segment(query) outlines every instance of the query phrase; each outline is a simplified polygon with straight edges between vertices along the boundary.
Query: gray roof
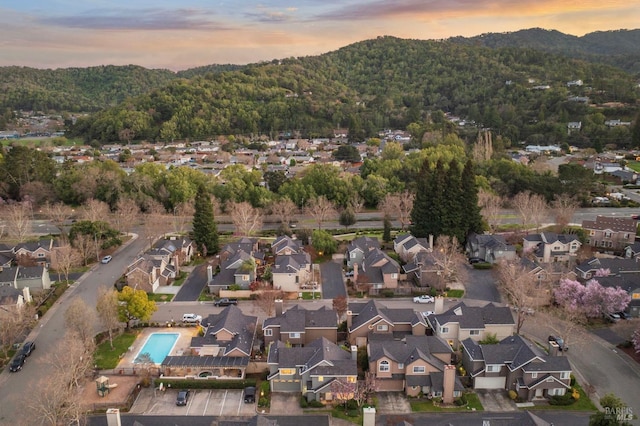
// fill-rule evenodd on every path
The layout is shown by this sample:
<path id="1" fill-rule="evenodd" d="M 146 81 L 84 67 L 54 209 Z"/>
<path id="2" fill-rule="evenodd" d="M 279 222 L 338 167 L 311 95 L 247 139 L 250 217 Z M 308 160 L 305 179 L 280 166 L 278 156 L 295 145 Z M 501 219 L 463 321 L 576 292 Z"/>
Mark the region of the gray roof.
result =
<path id="1" fill-rule="evenodd" d="M 434 372 L 430 373 L 431 379 L 431 390 L 441 391 L 445 388 L 443 386 L 444 372 Z M 461 382 L 459 376 L 456 375 L 454 383 L 454 391 L 464 391 L 464 387 Z"/>
<path id="2" fill-rule="evenodd" d="M 263 323 L 263 329 L 275 327 L 279 327 L 281 332 L 303 332 L 308 328 L 330 328 L 337 329 L 337 315 L 335 311 L 324 306 L 316 310 L 309 310 L 302 308 L 298 305 L 289 309 L 279 316 L 266 318 Z"/>
<path id="3" fill-rule="evenodd" d="M 203 320 L 203 325 L 206 325 L 206 331 L 204 336 L 193 337 L 191 343 L 191 347 L 199 347 L 211 345 L 218 345 L 225 348 L 225 353 L 229 353 L 236 348 L 247 354 L 250 354 L 254 336 L 254 330 L 257 323 L 257 317 L 244 315 L 236 305 L 232 305 L 225 308 L 218 314 L 212 314 Z M 218 341 L 215 335 L 224 329 L 235 336 L 229 341 Z"/>
<path id="4" fill-rule="evenodd" d="M 308 253 L 297 253 L 290 255 L 278 255 L 275 260 L 274 268 L 273 269 L 273 273 L 296 273 L 303 269 L 311 263 L 310 256 Z"/>
<path id="5" fill-rule="evenodd" d="M 432 354 L 450 354 L 453 352 L 451 347 L 443 339 L 436 336 L 420 336 L 408 335 L 402 340 L 395 340 L 388 335 L 379 335 L 369 340 L 368 346 L 369 360 L 374 361 L 384 357 L 390 358 L 396 362 L 407 364 L 416 359 L 422 359 L 441 371 L 446 363 L 437 358 Z"/>
<path id="6" fill-rule="evenodd" d="M 402 323 L 408 323 L 414 326 L 418 324 L 425 324 L 421 316 L 412 309 L 408 308 L 388 308 L 380 304 L 373 299 L 366 303 L 349 303 L 349 310 L 354 314 L 350 331 L 354 331 L 364 325 L 377 318 L 383 319 L 391 324 Z"/>
<path id="7" fill-rule="evenodd" d="M 576 270 L 585 273 L 598 270 L 599 269 L 609 269 L 610 273 L 614 275 L 619 274 L 633 272 L 640 272 L 640 262 L 637 262 L 636 259 L 624 258 L 598 258 L 594 257 L 576 266 Z"/>
<path id="8" fill-rule="evenodd" d="M 219 356 L 166 356 L 161 365 L 167 367 L 247 367 L 249 363 L 249 357 Z"/>
<path id="9" fill-rule="evenodd" d="M 20 296 L 22 296 L 22 291 L 17 289 L 12 286 L 6 285 L 0 285 L 0 305 L 15 305 L 17 302 Z"/>
<path id="10" fill-rule="evenodd" d="M 595 220 L 583 220 L 582 227 L 585 229 L 604 230 L 608 229 L 615 232 L 626 232 L 635 234 L 637 229 L 637 222 L 633 219 L 629 217 L 619 217 L 601 216 L 597 216 Z"/>
<path id="11" fill-rule="evenodd" d="M 470 307 L 462 302 L 454 306 L 444 313 L 432 316 L 437 320 L 438 324 L 443 325 L 450 323 L 459 323 L 460 329 L 483 329 L 487 325 L 511 325 L 515 324 L 511 310 L 507 307 L 499 307 L 491 303 L 481 307 Z"/>
<path id="12" fill-rule="evenodd" d="M 357 374 L 357 364 L 356 360 L 352 359 L 352 354 L 344 350 L 324 337 L 321 337 L 311 342 L 304 347 L 287 347 L 286 344 L 280 341 L 274 342 L 270 345 L 268 359 L 268 364 L 277 364 L 279 368 L 298 368 L 302 367 L 311 374 L 334 376 L 343 375 L 353 375 Z M 332 368 L 325 368 L 328 366 L 332 366 Z"/>
<path id="13" fill-rule="evenodd" d="M 374 238 L 366 236 L 361 236 L 351 241 L 347 248 L 347 251 L 350 252 L 356 249 L 358 249 L 365 253 L 372 249 L 376 248 L 380 248 L 380 244 L 377 238 Z"/>

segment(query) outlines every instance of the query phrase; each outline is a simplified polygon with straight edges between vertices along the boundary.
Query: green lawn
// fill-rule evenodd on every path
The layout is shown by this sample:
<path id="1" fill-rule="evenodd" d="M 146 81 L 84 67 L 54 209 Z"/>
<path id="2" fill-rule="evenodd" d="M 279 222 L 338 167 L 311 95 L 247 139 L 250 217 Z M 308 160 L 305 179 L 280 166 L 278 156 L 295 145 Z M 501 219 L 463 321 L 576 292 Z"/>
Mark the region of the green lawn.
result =
<path id="1" fill-rule="evenodd" d="M 320 291 L 313 292 L 305 291 L 307 292 L 302 292 L 302 299 L 305 300 L 313 300 L 315 295 L 315 299 L 321 299 L 322 297 L 322 295 Z"/>
<path id="2" fill-rule="evenodd" d="M 628 167 L 637 172 L 640 172 L 640 162 L 636 161 L 631 161 L 627 163 L 627 167 Z"/>
<path id="3" fill-rule="evenodd" d="M 580 392 L 580 397 L 577 401 L 570 405 L 565 406 L 553 405 L 537 405 L 533 407 L 527 407 L 526 410 L 555 410 L 578 411 L 597 411 L 596 407 L 586 394 L 580 385 L 576 382 L 574 386 Z"/>
<path id="4" fill-rule="evenodd" d="M 480 402 L 478 396 L 474 393 L 467 393 L 465 396 L 467 400 L 467 404 L 459 407 L 450 407 L 445 408 L 437 406 L 434 406 L 432 400 L 423 400 L 410 402 L 411 407 L 413 412 L 466 412 L 474 409 L 477 411 L 483 411 L 483 407 Z"/>
<path id="5" fill-rule="evenodd" d="M 126 332 L 115 337 L 113 341 L 114 348 L 112 349 L 108 340 L 98 346 L 94 354 L 95 363 L 98 369 L 111 369 L 116 368 L 120 360 L 121 355 L 127 352 L 128 348 L 133 344 L 138 334 L 137 332 Z"/>
<path id="6" fill-rule="evenodd" d="M 447 293 L 447 297 L 456 298 L 461 298 L 464 294 L 464 290 L 458 289 L 454 289 L 452 290 L 448 290 Z"/>
<path id="7" fill-rule="evenodd" d="M 172 284 L 174 286 L 181 286 L 184 282 L 187 276 L 187 273 L 183 271 L 182 271 L 177 278 Z"/>
<path id="8" fill-rule="evenodd" d="M 168 302 L 172 300 L 175 295 L 173 294 L 152 293 L 149 293 L 148 296 L 149 300 L 152 300 L 156 302 Z"/>

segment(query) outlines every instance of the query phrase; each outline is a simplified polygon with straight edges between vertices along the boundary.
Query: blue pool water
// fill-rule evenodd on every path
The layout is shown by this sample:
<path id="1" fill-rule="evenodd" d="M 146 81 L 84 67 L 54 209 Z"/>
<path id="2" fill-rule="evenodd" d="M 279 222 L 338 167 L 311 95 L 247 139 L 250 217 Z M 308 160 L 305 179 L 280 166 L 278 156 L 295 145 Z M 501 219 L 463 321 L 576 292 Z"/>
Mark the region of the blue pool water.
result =
<path id="1" fill-rule="evenodd" d="M 136 356 L 134 362 L 136 361 L 141 354 L 148 353 L 155 364 L 161 364 L 165 357 L 171 352 L 179 337 L 179 333 L 152 333 L 147 339 L 145 343 Z"/>

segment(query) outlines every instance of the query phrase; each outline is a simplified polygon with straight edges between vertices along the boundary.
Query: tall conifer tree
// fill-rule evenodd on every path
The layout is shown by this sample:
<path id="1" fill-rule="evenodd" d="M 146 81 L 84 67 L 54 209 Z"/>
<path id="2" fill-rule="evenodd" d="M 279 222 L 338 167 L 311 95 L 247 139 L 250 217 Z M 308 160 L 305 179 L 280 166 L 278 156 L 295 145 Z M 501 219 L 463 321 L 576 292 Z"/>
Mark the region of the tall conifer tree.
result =
<path id="1" fill-rule="evenodd" d="M 218 237 L 217 228 L 214 217 L 213 207 L 207 191 L 202 184 L 198 189 L 195 199 L 195 211 L 193 221 L 193 237 L 199 251 L 204 256 L 218 253 Z"/>

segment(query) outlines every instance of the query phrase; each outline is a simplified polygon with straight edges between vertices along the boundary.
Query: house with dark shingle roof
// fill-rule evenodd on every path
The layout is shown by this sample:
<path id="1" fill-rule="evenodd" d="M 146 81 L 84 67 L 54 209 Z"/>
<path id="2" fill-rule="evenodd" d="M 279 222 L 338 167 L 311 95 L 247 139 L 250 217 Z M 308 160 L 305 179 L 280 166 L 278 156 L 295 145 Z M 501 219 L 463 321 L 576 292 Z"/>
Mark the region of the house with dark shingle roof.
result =
<path id="1" fill-rule="evenodd" d="M 535 234 L 529 234 L 524 237 L 523 244 L 523 252 L 530 253 L 535 256 L 538 261 L 543 263 L 558 262 L 568 262 L 576 257 L 578 251 L 582 245 L 577 235 L 569 234 L 558 234 L 551 232 L 546 232 Z"/>
<path id="2" fill-rule="evenodd" d="M 302 253 L 303 249 L 301 241 L 292 238 L 286 235 L 281 235 L 283 236 L 278 236 L 271 246 L 271 249 L 274 255 L 289 255 L 293 254 Z"/>
<path id="3" fill-rule="evenodd" d="M 133 263 L 128 266 L 124 275 L 128 286 L 137 289 L 141 289 L 148 293 L 154 293 L 162 286 L 170 284 L 170 279 L 174 279 L 176 276 L 175 266 L 167 263 L 167 257 L 156 258 L 146 253 L 136 259 Z"/>
<path id="4" fill-rule="evenodd" d="M 287 292 L 299 292 L 302 286 L 307 286 L 311 281 L 313 277 L 311 259 L 309 253 L 301 252 L 302 253 L 282 254 L 276 256 L 272 270 L 272 278 L 274 289 L 278 289 Z"/>
<path id="5" fill-rule="evenodd" d="M 411 262 L 418 253 L 432 250 L 432 241 L 424 238 L 417 238 L 409 234 L 401 234 L 396 237 L 393 242 L 394 246 L 394 250 L 404 262 Z"/>
<path id="6" fill-rule="evenodd" d="M 369 289 L 370 294 L 379 294 L 382 290 L 389 289 L 393 290 L 397 289 L 400 271 L 400 267 L 398 263 L 383 251 L 377 248 L 373 248 L 367 253 L 362 262 L 362 265 L 354 264 L 354 273 L 353 280 L 357 282 L 365 281 L 370 286 Z"/>
<path id="7" fill-rule="evenodd" d="M 293 346 L 303 346 L 318 338 L 323 337 L 334 343 L 337 343 L 337 313 L 332 309 L 324 306 L 319 309 L 314 310 L 308 309 L 296 305 L 284 312 L 279 313 L 277 308 L 275 317 L 266 318 L 263 322 L 262 326 L 265 348 L 272 342 L 280 340 Z"/>
<path id="8" fill-rule="evenodd" d="M 548 355 L 533 343 L 518 335 L 514 335 L 501 340 L 498 344 L 490 345 L 479 344 L 471 338 L 464 339 L 461 344 L 463 351 L 463 365 L 473 380 L 473 389 L 495 389 L 514 390 L 522 400 L 529 401 L 563 395 L 570 390 L 570 383 L 571 367 L 568 360 L 565 356 Z"/>
<path id="9" fill-rule="evenodd" d="M 578 277 L 582 280 L 588 280 L 599 274 L 599 271 L 607 271 L 607 275 L 627 275 L 639 277 L 640 275 L 640 263 L 636 259 L 624 258 L 606 258 L 594 257 L 574 267 Z"/>
<path id="10" fill-rule="evenodd" d="M 373 249 L 380 249 L 380 244 L 378 239 L 366 236 L 361 236 L 351 241 L 347 247 L 345 256 L 348 268 L 352 270 L 355 264 L 361 265 L 364 258 L 369 251 Z"/>
<path id="11" fill-rule="evenodd" d="M 28 288 L 30 292 L 35 293 L 41 290 L 48 290 L 51 286 L 51 281 L 48 269 L 44 266 L 33 266 L 29 267 L 21 266 L 14 266 L 16 267 L 2 268 L 0 271 L 0 286 L 9 286 L 19 290 L 26 288 Z"/>
<path id="12" fill-rule="evenodd" d="M 347 327 L 349 335 L 348 339 L 351 344 L 359 347 L 366 346 L 369 336 L 373 334 L 389 334 L 398 337 L 409 335 L 425 335 L 427 324 L 420 314 L 409 308 L 388 308 L 377 301 L 372 299 L 365 303 L 357 302 L 349 303 L 347 314 Z"/>
<path id="13" fill-rule="evenodd" d="M 606 251 L 623 252 L 626 247 L 634 242 L 637 229 L 637 221 L 629 217 L 619 217 L 597 216 L 595 220 L 583 220 L 582 227 L 587 232 L 587 237 L 586 244 Z"/>
<path id="14" fill-rule="evenodd" d="M 25 242 L 17 244 L 13 249 L 16 258 L 25 257 L 34 261 L 39 265 L 44 266 L 48 263 L 50 263 L 51 257 L 51 252 L 54 246 L 54 240 L 50 238 L 48 239 L 42 239 L 37 241 Z"/>
<path id="15" fill-rule="evenodd" d="M 475 257 L 483 259 L 486 263 L 495 263 L 501 259 L 510 260 L 515 259 L 516 255 L 515 247 L 510 244 L 508 244 L 502 235 L 477 234 L 473 233 L 468 236 L 466 247 L 466 251 L 469 257 Z"/>
<path id="16" fill-rule="evenodd" d="M 225 260 L 221 259 L 219 271 L 208 284 L 210 293 L 218 293 L 220 288 L 225 289 L 232 285 L 237 285 L 244 289 L 248 289 L 250 284 L 255 280 L 257 272 L 257 261 L 253 255 L 239 248 Z"/>
<path id="17" fill-rule="evenodd" d="M 303 347 L 288 347 L 283 341 L 275 341 L 270 344 L 267 362 L 269 369 L 268 379 L 272 392 L 286 392 L 301 393 L 309 401 L 331 402 L 338 388 L 342 392 L 351 387 L 354 392 L 357 381 L 357 348 L 347 351 L 322 336 Z"/>
<path id="18" fill-rule="evenodd" d="M 489 335 L 495 334 L 498 339 L 503 339 L 514 334 L 516 330 L 516 325 L 510 308 L 497 306 L 491 303 L 481 307 L 475 307 L 467 306 L 463 301 L 443 313 L 428 315 L 426 320 L 435 335 L 444 339 L 454 348 L 458 347 L 461 341 L 470 338 L 475 341 L 483 340 Z"/>
<path id="19" fill-rule="evenodd" d="M 464 389 L 456 373 L 455 366 L 451 366 L 453 351 L 446 341 L 436 336 L 421 336 L 407 335 L 399 339 L 390 334 L 371 335 L 367 347 L 367 351 L 369 363 L 369 371 L 375 372 L 377 391 L 403 391 L 409 396 L 417 396 L 421 393 L 450 400 L 461 396 Z"/>

